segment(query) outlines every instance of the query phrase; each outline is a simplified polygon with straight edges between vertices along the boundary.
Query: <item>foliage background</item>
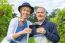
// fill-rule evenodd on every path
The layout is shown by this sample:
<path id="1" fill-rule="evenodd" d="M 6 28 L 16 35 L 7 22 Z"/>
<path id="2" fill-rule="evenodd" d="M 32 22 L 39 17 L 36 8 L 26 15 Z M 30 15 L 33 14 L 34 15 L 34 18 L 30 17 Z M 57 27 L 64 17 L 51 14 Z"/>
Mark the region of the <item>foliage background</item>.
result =
<path id="1" fill-rule="evenodd" d="M 6 35 L 8 26 L 10 21 L 12 17 L 12 6 L 8 4 L 10 3 L 7 2 L 7 0 L 0 0 L 0 4 L 1 2 L 0 7 L 0 43 L 1 41 Z"/>
<path id="2" fill-rule="evenodd" d="M 14 17 L 16 17 L 15 12 L 13 15 L 12 10 L 13 12 L 12 7 L 12 5 L 9 5 L 8 0 L 0 0 L 0 4 L 1 2 L 0 7 L 0 43 L 1 41 L 6 35 L 8 27 L 10 20 Z M 65 8 L 61 9 L 54 9 L 54 10 L 51 14 L 47 16 L 48 20 L 49 20 L 57 25 L 57 29 L 60 37 L 60 39 L 58 43 L 65 43 Z M 35 15 L 34 17 L 33 13 L 29 19 L 31 22 L 35 22 L 36 20 Z M 34 41 L 31 41 L 35 39 L 31 38 L 29 39 L 29 43 L 34 43 Z M 38 7 L 33 7 L 36 9 Z"/>

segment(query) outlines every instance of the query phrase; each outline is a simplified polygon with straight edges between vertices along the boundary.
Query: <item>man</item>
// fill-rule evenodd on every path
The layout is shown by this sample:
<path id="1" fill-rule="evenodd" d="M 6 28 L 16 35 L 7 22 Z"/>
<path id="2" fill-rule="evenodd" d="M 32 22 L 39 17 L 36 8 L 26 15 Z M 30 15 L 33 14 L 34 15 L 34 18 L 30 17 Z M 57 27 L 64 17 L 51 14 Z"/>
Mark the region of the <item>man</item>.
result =
<path id="1" fill-rule="evenodd" d="M 33 36 L 34 34 L 35 42 L 38 43 L 57 43 L 59 40 L 59 36 L 57 31 L 56 26 L 55 24 L 46 20 L 46 12 L 45 8 L 41 7 L 38 7 L 36 11 L 36 17 L 38 21 L 38 22 L 35 23 L 39 25 L 40 25 L 37 29 L 35 25 L 32 31 Z"/>
<path id="2" fill-rule="evenodd" d="M 27 39 L 25 38 L 27 38 L 27 34 L 31 32 L 31 28 L 30 30 L 29 26 L 31 23 L 31 22 L 27 20 L 32 13 L 33 13 L 34 9 L 29 3 L 26 2 L 24 3 L 20 6 L 19 5 L 18 10 L 20 13 L 20 17 L 13 18 L 10 23 L 9 26 L 7 35 L 6 39 L 9 41 L 11 42 L 9 43 L 27 43 Z"/>

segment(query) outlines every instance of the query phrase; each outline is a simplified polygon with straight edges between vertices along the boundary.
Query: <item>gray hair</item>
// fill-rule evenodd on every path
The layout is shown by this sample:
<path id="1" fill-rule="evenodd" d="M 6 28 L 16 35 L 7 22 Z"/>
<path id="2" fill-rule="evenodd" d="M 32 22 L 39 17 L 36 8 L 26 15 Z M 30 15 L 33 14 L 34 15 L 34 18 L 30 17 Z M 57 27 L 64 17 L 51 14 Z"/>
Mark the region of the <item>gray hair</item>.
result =
<path id="1" fill-rule="evenodd" d="M 38 7 L 35 9 L 35 13 L 36 15 L 36 11 L 38 8 L 42 8 L 46 13 L 48 13 L 46 9 L 43 7 Z"/>

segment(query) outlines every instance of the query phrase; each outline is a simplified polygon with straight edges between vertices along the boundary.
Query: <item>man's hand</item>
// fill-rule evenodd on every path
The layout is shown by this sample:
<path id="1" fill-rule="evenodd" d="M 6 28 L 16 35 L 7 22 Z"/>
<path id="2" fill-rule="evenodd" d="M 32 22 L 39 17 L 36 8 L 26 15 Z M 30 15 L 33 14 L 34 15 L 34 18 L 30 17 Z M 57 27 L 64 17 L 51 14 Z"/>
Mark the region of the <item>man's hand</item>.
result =
<path id="1" fill-rule="evenodd" d="M 42 27 L 38 27 L 40 28 L 37 28 L 36 32 L 38 33 L 42 33 L 45 34 L 46 32 L 46 30 Z"/>

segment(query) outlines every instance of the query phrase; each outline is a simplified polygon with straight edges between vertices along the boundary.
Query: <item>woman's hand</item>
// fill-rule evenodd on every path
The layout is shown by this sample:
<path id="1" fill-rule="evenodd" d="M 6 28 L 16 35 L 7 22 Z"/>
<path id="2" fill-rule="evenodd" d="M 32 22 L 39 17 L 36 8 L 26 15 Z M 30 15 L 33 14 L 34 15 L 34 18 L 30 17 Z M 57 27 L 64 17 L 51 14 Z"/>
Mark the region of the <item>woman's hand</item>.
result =
<path id="1" fill-rule="evenodd" d="M 24 34 L 31 33 L 32 29 L 28 28 L 26 28 L 22 31 Z"/>
<path id="2" fill-rule="evenodd" d="M 36 32 L 38 33 L 42 33 L 45 34 L 46 32 L 46 30 L 42 27 L 38 27 L 40 28 L 37 28 Z"/>

